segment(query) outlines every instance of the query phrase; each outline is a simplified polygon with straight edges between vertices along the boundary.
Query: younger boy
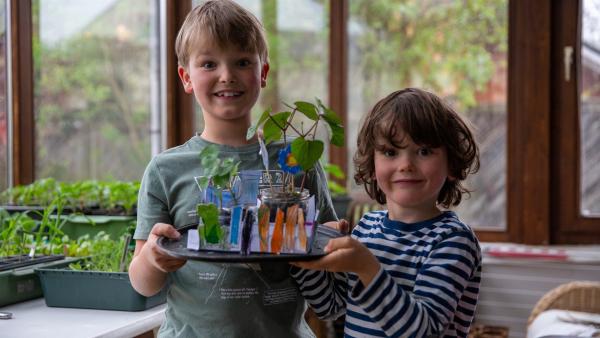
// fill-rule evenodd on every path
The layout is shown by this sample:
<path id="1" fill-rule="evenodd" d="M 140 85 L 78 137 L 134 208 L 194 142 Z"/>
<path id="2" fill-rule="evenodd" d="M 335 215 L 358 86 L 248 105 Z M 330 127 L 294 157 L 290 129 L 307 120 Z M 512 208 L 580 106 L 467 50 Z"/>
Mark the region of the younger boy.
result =
<path id="1" fill-rule="evenodd" d="M 176 229 L 199 222 L 194 210 L 200 201 L 200 194 L 193 177 L 203 175 L 199 154 L 206 145 L 217 144 L 222 155 L 240 160 L 240 170 L 263 169 L 257 139 L 246 140 L 247 130 L 251 123 L 251 110 L 257 100 L 261 88 L 265 87 L 269 66 L 267 59 L 267 47 L 261 24 L 253 15 L 231 0 L 207 1 L 191 11 L 184 22 L 176 40 L 176 50 L 179 62 L 178 72 L 186 92 L 194 95 L 203 112 L 205 128 L 200 135 L 193 137 L 183 145 L 168 150 L 153 158 L 145 170 L 138 200 L 138 222 L 135 234 L 136 248 L 129 272 L 133 287 L 144 296 L 154 295 L 164 287 L 168 287 L 166 318 L 159 331 L 159 337 L 313 337 L 304 320 L 305 303 L 289 275 L 289 266 L 285 264 L 223 264 L 180 260 L 164 254 L 156 243 L 157 237 L 179 238 L 179 234 Z M 328 193 L 318 181 L 326 179 L 320 167 L 317 171 L 317 179 L 309 185 L 318 202 L 320 222 L 336 220 Z M 277 159 L 277 145 L 268 149 L 273 168 Z"/>
<path id="2" fill-rule="evenodd" d="M 329 319 L 345 314 L 344 335 L 355 337 L 467 337 L 477 304 L 481 272 L 481 250 L 477 239 L 471 228 L 460 220 L 456 213 L 447 209 L 460 204 L 463 194 L 470 193 L 463 184 L 468 175 L 479 169 L 479 150 L 469 124 L 451 107 L 434 94 L 417 88 L 407 88 L 392 93 L 378 102 L 365 118 L 357 138 L 358 150 L 354 157 L 356 182 L 364 185 L 367 193 L 381 205 L 386 204 L 387 210 L 370 212 L 364 215 L 348 237 L 330 240 L 324 250 L 329 254 L 316 261 L 296 263 L 299 267 L 324 271 L 313 271 L 294 268 L 292 275 L 298 280 L 302 293 L 320 318 Z"/>

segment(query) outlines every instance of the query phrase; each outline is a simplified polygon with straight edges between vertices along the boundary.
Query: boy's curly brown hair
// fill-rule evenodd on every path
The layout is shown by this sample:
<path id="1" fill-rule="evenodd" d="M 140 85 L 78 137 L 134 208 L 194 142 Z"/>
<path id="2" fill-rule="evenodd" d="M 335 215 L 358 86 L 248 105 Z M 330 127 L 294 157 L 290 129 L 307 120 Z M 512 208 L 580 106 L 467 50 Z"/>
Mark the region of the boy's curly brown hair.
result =
<path id="1" fill-rule="evenodd" d="M 354 178 L 357 184 L 364 184 L 367 194 L 381 204 L 386 204 L 386 196 L 378 186 L 375 176 L 374 155 L 378 145 L 378 140 L 386 140 L 389 144 L 396 145 L 398 141 L 397 135 L 402 134 L 410 136 L 414 143 L 434 148 L 444 147 L 447 152 L 449 175 L 455 179 L 447 179 L 438 195 L 437 202 L 445 208 L 458 205 L 461 201 L 463 193 L 470 194 L 469 190 L 464 187 L 462 183 L 469 174 L 477 172 L 479 168 L 479 150 L 468 121 L 455 112 L 453 108 L 447 104 L 434 94 L 418 88 L 407 88 L 392 93 L 378 102 L 366 116 L 358 135 L 357 142 L 357 151 L 354 157 L 355 173 Z"/>

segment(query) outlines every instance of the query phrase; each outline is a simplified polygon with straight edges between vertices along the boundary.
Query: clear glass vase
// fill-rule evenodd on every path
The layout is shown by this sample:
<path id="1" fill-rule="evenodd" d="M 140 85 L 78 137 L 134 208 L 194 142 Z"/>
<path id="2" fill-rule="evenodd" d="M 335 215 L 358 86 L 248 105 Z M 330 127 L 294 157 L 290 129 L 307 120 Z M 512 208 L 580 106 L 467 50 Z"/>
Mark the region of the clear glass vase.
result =
<path id="1" fill-rule="evenodd" d="M 307 189 L 301 190 L 297 188 L 293 191 L 285 191 L 279 187 L 262 190 L 260 194 L 261 205 L 258 210 L 258 228 L 260 252 L 283 253 L 306 253 L 310 250 L 310 246 L 314 228 L 312 219 L 307 219 L 309 208 L 310 195 Z"/>

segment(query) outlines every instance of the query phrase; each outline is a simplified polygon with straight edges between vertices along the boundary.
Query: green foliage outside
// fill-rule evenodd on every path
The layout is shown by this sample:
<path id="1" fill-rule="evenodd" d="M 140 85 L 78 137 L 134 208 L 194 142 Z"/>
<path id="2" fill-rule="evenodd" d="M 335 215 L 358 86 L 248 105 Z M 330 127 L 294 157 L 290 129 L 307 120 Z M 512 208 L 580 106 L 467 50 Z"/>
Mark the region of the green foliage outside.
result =
<path id="1" fill-rule="evenodd" d="M 150 118 L 150 75 L 152 71 L 150 61 L 149 36 L 149 2 L 144 0 L 116 1 L 113 6 L 75 34 L 52 44 L 42 43 L 38 34 L 33 34 L 33 48 L 36 118 L 36 159 L 38 159 L 37 176 L 66 180 L 96 178 L 101 179 L 138 179 L 150 157 L 150 146 L 148 134 Z M 34 32 L 39 32 L 39 1 L 33 1 Z"/>
<path id="2" fill-rule="evenodd" d="M 36 33 L 33 41 L 36 112 L 38 176 L 65 179 L 96 177 L 103 179 L 134 179 L 139 177 L 150 156 L 148 133 L 150 112 L 149 101 L 150 29 L 147 1 L 128 0 L 121 1 L 71 38 L 54 45 L 43 45 Z M 390 88 L 421 86 L 449 96 L 463 109 L 475 106 L 475 93 L 484 89 L 493 75 L 496 67 L 504 65 L 504 58 L 494 59 L 495 55 L 505 55 L 507 48 L 507 1 L 463 0 L 459 1 L 409 0 L 353 0 L 348 2 L 350 15 L 348 27 L 350 44 L 360 56 L 359 71 L 364 82 L 361 92 L 365 102 L 372 102 Z M 318 83 L 326 84 L 328 65 L 323 51 L 328 35 L 328 1 L 315 1 L 323 6 L 324 27 L 319 31 L 283 31 L 277 24 L 277 0 L 261 0 L 261 7 L 270 47 L 271 67 L 269 83 L 262 96 L 261 111 L 268 107 L 277 108 L 282 98 L 314 96 L 327 90 Z M 34 32 L 39 26 L 39 1 L 33 1 Z M 129 18 L 136 18 L 135 24 L 127 26 L 129 33 L 116 34 L 116 27 L 129 23 Z M 297 86 L 309 78 L 311 86 Z"/>
<path id="3" fill-rule="evenodd" d="M 328 163 L 323 166 L 324 171 L 328 174 L 330 178 L 327 183 L 329 191 L 332 197 L 342 196 L 347 194 L 347 188 L 339 183 L 332 179 L 341 180 L 346 180 L 346 175 L 339 166 L 331 163 Z"/>
<path id="4" fill-rule="evenodd" d="M 485 0 L 436 1 L 432 0 L 379 0 L 375 1 L 361 0 L 349 0 L 350 14 L 360 31 L 356 43 L 361 60 L 362 76 L 366 82 L 364 96 L 369 98 L 381 96 L 385 88 L 401 88 L 409 86 L 418 86 L 427 88 L 441 94 L 449 94 L 463 109 L 476 105 L 475 93 L 483 90 L 494 74 L 496 65 L 495 54 L 504 55 L 507 51 L 507 31 L 508 5 L 506 0 L 489 1 Z"/>

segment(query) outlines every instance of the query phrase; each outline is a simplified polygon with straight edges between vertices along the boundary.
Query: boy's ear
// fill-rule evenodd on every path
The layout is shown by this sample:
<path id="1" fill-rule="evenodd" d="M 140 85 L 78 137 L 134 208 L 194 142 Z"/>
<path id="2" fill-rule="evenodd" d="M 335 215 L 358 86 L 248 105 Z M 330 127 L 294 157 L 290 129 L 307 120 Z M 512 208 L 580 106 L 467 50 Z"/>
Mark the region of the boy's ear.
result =
<path id="1" fill-rule="evenodd" d="M 183 67 L 179 66 L 178 67 L 178 74 L 182 82 L 184 89 L 185 92 L 189 94 L 193 92 L 193 89 L 189 74 Z"/>
<path id="2" fill-rule="evenodd" d="M 270 68 L 268 63 L 264 63 L 262 67 L 261 74 L 261 88 L 265 88 L 266 86 L 266 81 L 268 73 Z"/>

